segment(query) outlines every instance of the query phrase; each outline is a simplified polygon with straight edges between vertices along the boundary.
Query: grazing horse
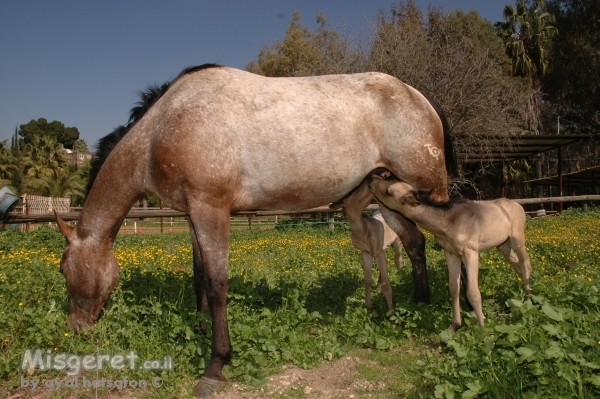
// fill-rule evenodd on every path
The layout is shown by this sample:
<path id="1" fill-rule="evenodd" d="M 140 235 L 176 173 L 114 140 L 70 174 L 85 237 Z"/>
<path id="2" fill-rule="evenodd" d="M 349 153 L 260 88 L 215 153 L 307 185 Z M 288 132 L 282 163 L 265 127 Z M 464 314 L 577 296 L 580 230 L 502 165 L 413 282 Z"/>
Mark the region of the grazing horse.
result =
<path id="1" fill-rule="evenodd" d="M 69 296 L 69 325 L 76 330 L 92 325 L 98 318 L 105 301 L 118 282 L 118 268 L 112 245 L 122 222 L 134 202 L 147 193 L 155 193 L 167 206 L 188 214 L 193 248 L 196 291 L 200 299 L 206 297 L 212 321 L 212 350 L 209 364 L 193 393 L 199 396 L 208 396 L 226 384 L 221 367 L 230 360 L 231 350 L 226 309 L 228 285 L 228 261 L 231 213 L 246 210 L 301 210 L 331 203 L 345 196 L 362 183 L 372 170 L 382 166 L 436 200 L 447 200 L 447 169 L 455 166 L 446 122 L 440 110 L 413 88 L 388 75 L 376 73 L 289 78 L 268 78 L 231 68 L 209 64 L 186 69 L 171 82 L 156 88 L 152 100 L 144 101 L 136 107 L 128 124 L 110 139 L 114 147 L 104 159 L 82 209 L 77 226 L 71 227 L 57 217 L 57 224 L 68 241 L 61 260 L 61 272 L 65 275 Z M 425 275 L 424 237 L 413 222 L 384 208 L 381 213 L 401 239 L 421 282 Z"/>
<path id="2" fill-rule="evenodd" d="M 461 326 L 459 295 L 459 283 L 461 271 L 461 262 L 465 265 L 467 281 L 467 297 L 481 326 L 485 323 L 482 310 L 481 295 L 478 286 L 479 252 L 497 247 L 522 279 L 526 296 L 531 296 L 530 278 L 532 270 L 525 244 L 525 233 L 526 215 L 521 205 L 506 198 L 501 198 L 489 201 L 469 201 L 438 203 L 431 203 L 426 199 L 420 198 L 418 194 L 409 184 L 396 180 L 385 180 L 374 174 L 369 186 L 375 195 L 385 206 L 398 211 L 432 233 L 443 248 L 449 271 L 449 287 L 452 303 L 452 321 L 451 328 L 453 332 Z"/>

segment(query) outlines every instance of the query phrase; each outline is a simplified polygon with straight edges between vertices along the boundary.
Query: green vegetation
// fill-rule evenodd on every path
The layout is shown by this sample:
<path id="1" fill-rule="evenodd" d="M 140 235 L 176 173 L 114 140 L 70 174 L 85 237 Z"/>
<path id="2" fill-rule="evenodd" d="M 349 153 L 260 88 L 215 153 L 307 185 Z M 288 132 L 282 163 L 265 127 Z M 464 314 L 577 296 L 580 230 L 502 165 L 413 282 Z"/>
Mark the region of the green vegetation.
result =
<path id="1" fill-rule="evenodd" d="M 306 368 L 349 353 L 369 359 L 358 370 L 369 381 L 387 381 L 385 397 L 406 397 L 483 398 L 544 397 L 587 398 L 600 396 L 600 337 L 596 329 L 600 321 L 599 289 L 600 275 L 600 210 L 584 213 L 573 211 L 557 216 L 528 222 L 527 239 L 533 267 L 533 301 L 525 301 L 517 276 L 496 250 L 481 254 L 480 284 L 487 321 L 483 329 L 465 314 L 465 326 L 453 335 L 448 331 L 451 310 L 447 289 L 447 273 L 442 254 L 429 237 L 427 249 L 432 305 L 412 304 L 411 268 L 390 269 L 396 308 L 388 314 L 382 294 L 374 295 L 374 310 L 365 310 L 360 257 L 342 228 L 331 234 L 323 228 L 233 232 L 230 256 L 230 287 L 228 315 L 234 352 L 232 364 L 225 369 L 229 379 L 246 384 L 260 383 L 267 374 L 277 372 L 286 363 Z M 119 236 L 114 249 L 121 268 L 121 282 L 111 296 L 96 327 L 75 336 L 66 325 L 68 305 L 64 279 L 57 270 L 64 242 L 59 232 L 46 228 L 30 233 L 0 232 L 0 378 L 8 381 L 4 389 L 19 387 L 21 377 L 66 379 L 66 370 L 36 371 L 31 375 L 20 369 L 24 350 L 38 348 L 57 354 L 126 354 L 134 350 L 143 361 L 173 356 L 173 371 L 119 370 L 108 369 L 84 371 L 82 375 L 90 377 L 151 379 L 157 375 L 165 381 L 161 389 L 149 388 L 146 394 L 152 397 L 180 397 L 191 389 L 194 377 L 203 371 L 210 354 L 210 336 L 198 334 L 198 323 L 211 323 L 207 315 L 196 313 L 191 274 L 191 247 L 186 234 Z"/>

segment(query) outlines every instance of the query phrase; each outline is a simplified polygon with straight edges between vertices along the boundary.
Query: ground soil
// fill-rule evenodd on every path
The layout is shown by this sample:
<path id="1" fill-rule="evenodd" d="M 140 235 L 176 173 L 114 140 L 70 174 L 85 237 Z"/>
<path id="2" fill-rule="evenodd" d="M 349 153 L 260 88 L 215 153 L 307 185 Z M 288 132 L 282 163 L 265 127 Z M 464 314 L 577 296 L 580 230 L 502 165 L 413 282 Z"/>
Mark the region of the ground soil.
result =
<path id="1" fill-rule="evenodd" d="M 386 387 L 383 383 L 376 384 L 358 378 L 357 365 L 368 361 L 349 356 L 341 359 L 325 363 L 311 369 L 306 370 L 293 366 L 285 366 L 280 373 L 267 377 L 265 384 L 258 387 L 249 386 L 238 383 L 229 383 L 225 389 L 214 396 L 215 399 L 248 399 L 271 398 L 313 398 L 317 399 L 360 398 L 369 398 L 371 391 L 380 391 Z M 51 388 L 39 387 L 34 391 L 29 388 L 21 388 L 11 389 L 3 383 L 0 387 L 0 398 L 15 399 L 47 399 L 51 398 L 78 399 L 84 398 L 129 399 L 143 397 L 147 398 L 150 393 L 132 389 L 113 389 L 96 392 L 92 389 L 61 389 L 58 393 Z"/>
<path id="2" fill-rule="evenodd" d="M 304 370 L 297 367 L 287 367 L 281 373 L 268 377 L 268 382 L 260 388 L 249 390 L 248 387 L 237 384 L 231 384 L 223 391 L 216 395 L 214 399 L 248 399 L 294 397 L 303 397 L 323 399 L 346 398 L 358 398 L 369 397 L 369 392 L 375 389 L 381 389 L 385 386 L 376 386 L 371 382 L 357 378 L 359 374 L 356 367 L 360 363 L 365 361 L 355 357 L 345 357 L 333 362 L 325 363 L 308 370 Z"/>

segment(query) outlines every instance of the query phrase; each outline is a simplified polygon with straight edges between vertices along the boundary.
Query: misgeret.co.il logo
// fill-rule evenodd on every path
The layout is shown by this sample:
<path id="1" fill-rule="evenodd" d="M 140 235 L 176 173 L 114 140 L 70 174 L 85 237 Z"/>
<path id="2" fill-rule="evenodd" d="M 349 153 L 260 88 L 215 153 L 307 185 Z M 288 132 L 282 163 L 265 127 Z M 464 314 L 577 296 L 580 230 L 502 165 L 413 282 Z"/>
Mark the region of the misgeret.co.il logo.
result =
<path id="1" fill-rule="evenodd" d="M 133 369 L 146 370 L 173 370 L 173 359 L 168 355 L 161 360 L 140 360 L 137 352 L 131 351 L 126 354 L 116 354 L 112 355 L 104 354 L 92 354 L 80 355 L 61 353 L 54 353 L 50 350 L 34 349 L 36 350 L 26 349 L 23 355 L 21 366 L 21 370 L 67 370 L 67 375 L 71 376 L 78 375 L 81 370 L 101 370 L 104 368 L 118 370 Z"/>

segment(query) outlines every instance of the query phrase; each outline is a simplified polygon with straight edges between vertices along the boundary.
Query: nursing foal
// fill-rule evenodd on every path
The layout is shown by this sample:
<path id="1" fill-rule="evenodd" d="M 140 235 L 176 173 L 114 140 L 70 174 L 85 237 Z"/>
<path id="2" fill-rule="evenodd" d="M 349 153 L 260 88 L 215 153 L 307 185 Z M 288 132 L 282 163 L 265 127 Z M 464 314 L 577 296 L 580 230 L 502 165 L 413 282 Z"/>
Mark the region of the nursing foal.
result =
<path id="1" fill-rule="evenodd" d="M 461 326 L 459 291 L 461 262 L 465 265 L 467 276 L 467 297 L 474 309 L 479 325 L 484 323 L 480 292 L 478 288 L 478 253 L 496 246 L 522 279 L 526 295 L 529 296 L 531 291 L 530 285 L 531 267 L 530 260 L 525 247 L 525 213 L 522 207 L 515 202 L 504 198 L 488 201 L 473 201 L 434 203 L 421 198 L 418 192 L 407 183 L 396 180 L 385 180 L 377 175 L 373 175 L 368 187 L 384 205 L 399 212 L 433 234 L 438 242 L 443 248 L 449 271 L 449 287 L 452 303 L 452 321 L 451 328 L 453 332 Z"/>
<path id="2" fill-rule="evenodd" d="M 375 261 L 380 273 L 377 289 L 381 290 L 386 300 L 388 310 L 393 309 L 392 296 L 392 291 L 389 281 L 387 262 L 385 249 L 392 245 L 394 252 L 394 261 L 398 270 L 402 267 L 401 244 L 397 235 L 386 223 L 380 211 L 376 211 L 371 217 L 365 216 L 361 213 L 371 200 L 373 196 L 366 184 L 362 184 L 352 194 L 330 205 L 331 209 L 343 208 L 351 230 L 351 240 L 354 247 L 362 252 L 362 256 L 365 287 L 365 303 L 367 308 L 371 308 L 372 274 L 373 259 Z"/>

